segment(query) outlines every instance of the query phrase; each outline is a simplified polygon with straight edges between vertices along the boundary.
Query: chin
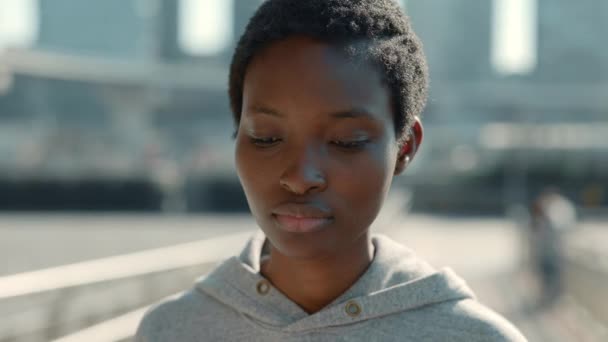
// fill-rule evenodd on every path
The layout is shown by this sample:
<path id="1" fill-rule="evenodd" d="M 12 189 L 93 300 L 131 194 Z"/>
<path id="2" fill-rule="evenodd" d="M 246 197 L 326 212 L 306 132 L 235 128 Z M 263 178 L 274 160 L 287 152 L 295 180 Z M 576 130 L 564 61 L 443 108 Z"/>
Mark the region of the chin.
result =
<path id="1" fill-rule="evenodd" d="M 329 229 L 324 231 L 313 233 L 291 233 L 275 229 L 263 229 L 264 232 L 270 243 L 277 252 L 287 257 L 299 259 L 314 259 L 333 254 L 336 250 L 337 244 L 328 234 Z"/>

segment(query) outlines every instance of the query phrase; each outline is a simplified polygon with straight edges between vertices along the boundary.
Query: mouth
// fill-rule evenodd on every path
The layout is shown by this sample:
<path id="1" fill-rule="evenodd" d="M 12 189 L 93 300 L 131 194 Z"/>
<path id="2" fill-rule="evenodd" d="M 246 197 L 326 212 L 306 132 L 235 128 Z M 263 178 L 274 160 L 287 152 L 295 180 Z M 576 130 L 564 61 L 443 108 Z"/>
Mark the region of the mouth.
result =
<path id="1" fill-rule="evenodd" d="M 294 233 L 308 233 L 317 232 L 322 230 L 333 220 L 329 217 L 323 217 L 319 218 L 315 217 L 300 217 L 285 215 L 273 214 L 274 219 L 278 224 L 279 228 L 287 232 Z"/>
<path id="2" fill-rule="evenodd" d="M 328 207 L 318 204 L 309 203 L 305 204 L 301 203 L 286 203 L 274 209 L 272 215 L 279 228 L 287 232 L 294 233 L 310 233 L 319 231 L 325 228 L 333 221 L 333 217 Z"/>

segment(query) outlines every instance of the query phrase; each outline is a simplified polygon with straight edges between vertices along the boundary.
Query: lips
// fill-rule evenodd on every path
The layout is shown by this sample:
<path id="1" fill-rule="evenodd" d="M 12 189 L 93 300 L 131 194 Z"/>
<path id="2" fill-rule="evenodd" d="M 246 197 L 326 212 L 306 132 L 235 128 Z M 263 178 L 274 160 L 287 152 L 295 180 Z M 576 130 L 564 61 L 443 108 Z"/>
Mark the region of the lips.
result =
<path id="1" fill-rule="evenodd" d="M 330 210 L 323 206 L 315 204 L 286 203 L 274 209 L 272 213 L 275 220 L 280 228 L 285 231 L 295 233 L 308 233 L 323 230 L 328 224 L 332 222 L 333 218 Z"/>

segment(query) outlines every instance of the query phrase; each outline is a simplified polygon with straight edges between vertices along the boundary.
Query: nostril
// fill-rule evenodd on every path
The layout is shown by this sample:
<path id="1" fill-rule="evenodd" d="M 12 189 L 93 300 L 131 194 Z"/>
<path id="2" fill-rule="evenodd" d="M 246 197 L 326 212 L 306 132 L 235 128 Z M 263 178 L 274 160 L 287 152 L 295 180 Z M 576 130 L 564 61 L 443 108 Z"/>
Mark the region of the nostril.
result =
<path id="1" fill-rule="evenodd" d="M 293 176 L 289 178 L 285 177 L 285 178 L 280 179 L 279 183 L 281 187 L 288 191 L 298 195 L 305 194 L 311 191 L 316 190 L 322 189 L 326 186 L 326 182 L 324 178 L 320 175 L 313 178 L 305 177 L 297 177 Z"/>
<path id="2" fill-rule="evenodd" d="M 280 178 L 280 186 L 285 189 L 295 194 L 304 194 L 315 189 L 326 187 L 326 180 L 322 170 L 321 160 L 316 157 L 318 156 L 307 153 L 306 155 L 292 160 L 290 164 L 286 166 Z"/>

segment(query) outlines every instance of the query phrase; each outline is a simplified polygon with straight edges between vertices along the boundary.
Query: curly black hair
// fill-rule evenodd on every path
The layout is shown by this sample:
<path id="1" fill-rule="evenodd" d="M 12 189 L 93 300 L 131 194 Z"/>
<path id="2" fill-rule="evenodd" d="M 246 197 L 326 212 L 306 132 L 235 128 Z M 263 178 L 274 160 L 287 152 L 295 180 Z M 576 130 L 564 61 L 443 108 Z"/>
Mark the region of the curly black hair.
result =
<path id="1" fill-rule="evenodd" d="M 247 68 L 253 57 L 262 49 L 272 43 L 296 35 L 301 35 L 311 37 L 343 49 L 350 56 L 359 56 L 379 69 L 384 82 L 388 85 L 395 110 L 394 115 L 395 134 L 400 144 L 408 138 L 415 116 L 420 116 L 427 100 L 428 84 L 428 73 L 426 61 L 421 42 L 412 29 L 409 19 L 394 0 L 267 0 L 258 9 L 249 22 L 235 49 L 230 68 L 229 83 L 230 104 L 237 130 L 239 125 L 242 107 L 244 79 Z"/>

